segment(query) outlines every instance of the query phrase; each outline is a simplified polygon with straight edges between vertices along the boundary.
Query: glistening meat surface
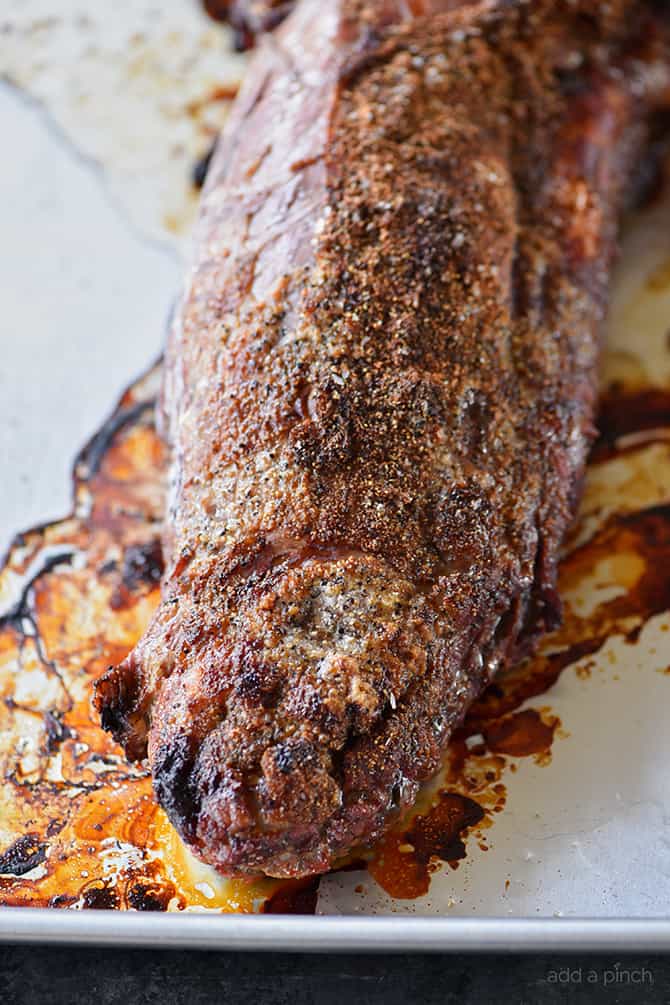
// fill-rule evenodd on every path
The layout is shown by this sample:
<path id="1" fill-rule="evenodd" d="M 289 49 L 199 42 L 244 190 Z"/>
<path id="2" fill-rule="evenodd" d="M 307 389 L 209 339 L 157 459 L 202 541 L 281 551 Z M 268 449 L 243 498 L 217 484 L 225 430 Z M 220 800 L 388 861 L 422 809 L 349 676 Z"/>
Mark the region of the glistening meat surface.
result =
<path id="1" fill-rule="evenodd" d="M 210 170 L 198 226 L 194 264 L 170 335 L 164 398 L 164 429 L 172 454 L 171 491 L 164 535 L 166 566 L 161 604 L 147 634 L 124 662 L 100 679 L 96 700 L 104 722 L 133 758 L 149 755 L 156 795 L 186 842 L 222 872 L 295 876 L 327 870 L 338 856 L 380 834 L 437 767 L 453 726 L 500 667 L 521 655 L 560 615 L 554 586 L 557 553 L 576 506 L 593 423 L 599 338 L 619 215 L 647 139 L 647 120 L 668 101 L 667 17 L 659 4 L 635 2 L 393 2 L 389 0 L 302 0 L 278 32 L 261 43 Z"/>

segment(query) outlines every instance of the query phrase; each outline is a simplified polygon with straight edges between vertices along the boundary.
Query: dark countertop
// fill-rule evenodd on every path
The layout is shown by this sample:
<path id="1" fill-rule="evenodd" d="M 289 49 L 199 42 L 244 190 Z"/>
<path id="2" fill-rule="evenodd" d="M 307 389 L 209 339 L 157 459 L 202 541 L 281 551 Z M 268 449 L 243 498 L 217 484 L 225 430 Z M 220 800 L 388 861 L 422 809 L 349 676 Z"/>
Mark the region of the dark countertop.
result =
<path id="1" fill-rule="evenodd" d="M 621 957 L 610 955 L 579 957 L 541 955 L 528 957 L 477 955 L 309 955 L 136 950 L 113 950 L 26 946 L 0 946 L 0 1003 L 11 1005 L 41 1003 L 111 1005 L 171 1005 L 184 1002 L 194 1005 L 210 1002 L 273 1005 L 376 1003 L 439 1003 L 443 1005 L 477 1003 L 541 1003 L 547 1005 L 564 1001 L 621 1005 L 670 1001 L 670 957 L 644 955 Z"/>

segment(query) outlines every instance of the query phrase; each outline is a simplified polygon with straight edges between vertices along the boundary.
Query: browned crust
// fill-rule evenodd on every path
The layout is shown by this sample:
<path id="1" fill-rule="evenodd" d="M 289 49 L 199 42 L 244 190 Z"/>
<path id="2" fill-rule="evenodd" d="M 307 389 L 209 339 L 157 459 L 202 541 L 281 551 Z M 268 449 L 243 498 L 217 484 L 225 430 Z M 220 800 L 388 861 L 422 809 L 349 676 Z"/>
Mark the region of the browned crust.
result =
<path id="1" fill-rule="evenodd" d="M 326 870 L 336 856 L 377 835 L 437 766 L 451 729 L 495 671 L 556 622 L 555 567 L 559 545 L 574 512 L 593 420 L 598 342 L 618 214 L 633 164 L 645 139 L 645 112 L 667 94 L 665 50 L 646 3 L 479 3 L 453 10 L 454 4 L 302 0 L 283 28 L 260 48 L 210 172 L 201 213 L 195 262 L 170 341 L 164 412 L 174 462 L 162 604 L 149 631 L 131 655 L 98 683 L 97 702 L 105 724 L 136 758 L 148 750 L 157 796 L 184 838 L 220 871 L 295 876 Z"/>

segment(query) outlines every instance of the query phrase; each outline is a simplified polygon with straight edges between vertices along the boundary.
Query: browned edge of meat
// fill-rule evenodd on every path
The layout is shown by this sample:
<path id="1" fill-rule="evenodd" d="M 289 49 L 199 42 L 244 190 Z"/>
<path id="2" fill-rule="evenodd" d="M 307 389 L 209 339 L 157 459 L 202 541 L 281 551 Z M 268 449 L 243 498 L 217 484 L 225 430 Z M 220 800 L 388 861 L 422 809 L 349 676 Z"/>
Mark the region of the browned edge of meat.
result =
<path id="1" fill-rule="evenodd" d="M 667 20 L 656 5 L 639 2 L 482 2 L 454 8 L 453 2 L 301 1 L 283 26 L 259 48 L 209 173 L 198 227 L 194 263 L 170 337 L 163 418 L 173 457 L 162 603 L 145 637 L 123 663 L 100 679 L 95 700 L 103 721 L 134 759 L 149 755 L 156 794 L 182 837 L 222 873 L 297 876 L 323 871 L 353 846 L 375 839 L 436 769 L 453 727 L 500 667 L 520 657 L 560 616 L 555 586 L 558 549 L 575 510 L 593 426 L 598 348 L 619 215 L 648 137 L 647 121 L 668 99 Z"/>

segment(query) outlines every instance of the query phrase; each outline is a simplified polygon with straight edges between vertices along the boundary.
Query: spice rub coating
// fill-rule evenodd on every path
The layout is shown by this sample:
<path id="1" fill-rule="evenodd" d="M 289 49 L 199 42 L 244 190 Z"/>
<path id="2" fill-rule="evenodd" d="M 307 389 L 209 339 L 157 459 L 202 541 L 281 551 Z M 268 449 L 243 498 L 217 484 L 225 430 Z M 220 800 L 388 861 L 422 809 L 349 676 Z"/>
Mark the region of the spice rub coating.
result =
<path id="1" fill-rule="evenodd" d="M 210 168 L 198 226 L 194 262 L 169 339 L 163 407 L 164 431 L 172 457 L 162 602 L 147 633 L 127 659 L 100 679 L 95 700 L 103 721 L 134 759 L 149 755 L 156 795 L 182 836 L 200 856 L 226 874 L 297 876 L 324 871 L 355 845 L 375 839 L 436 769 L 451 730 L 500 667 L 524 653 L 559 617 L 554 574 L 559 546 L 574 513 L 593 423 L 599 338 L 620 210 L 646 138 L 646 116 L 668 99 L 668 61 L 659 6 L 640 2 L 480 2 L 465 6 L 445 0 L 301 0 L 284 24 L 260 45 Z"/>

